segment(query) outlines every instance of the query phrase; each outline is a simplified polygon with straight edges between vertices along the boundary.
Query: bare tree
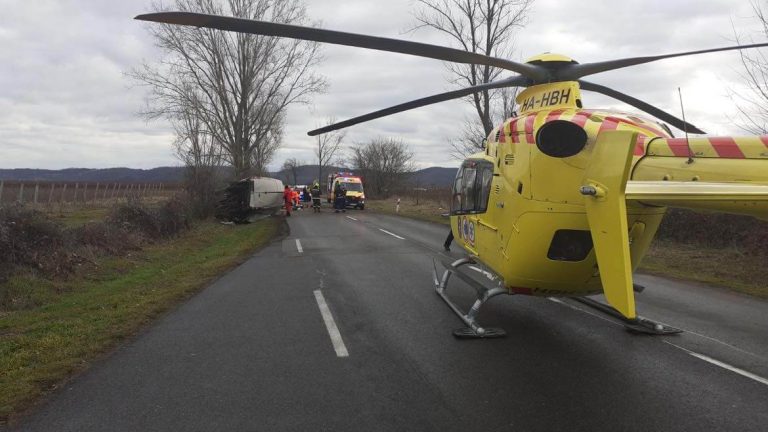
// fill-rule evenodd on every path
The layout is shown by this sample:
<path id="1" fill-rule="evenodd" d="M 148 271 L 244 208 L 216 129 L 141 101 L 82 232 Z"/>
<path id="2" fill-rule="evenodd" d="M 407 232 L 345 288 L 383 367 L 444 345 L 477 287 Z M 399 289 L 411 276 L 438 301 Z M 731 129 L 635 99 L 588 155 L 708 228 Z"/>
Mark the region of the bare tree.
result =
<path id="1" fill-rule="evenodd" d="M 351 161 L 354 170 L 364 178 L 367 191 L 378 197 L 385 197 L 402 185 L 413 170 L 413 154 L 404 142 L 390 138 L 384 139 L 378 138 L 366 144 L 359 144 L 352 148 Z"/>
<path id="2" fill-rule="evenodd" d="M 419 6 L 414 16 L 418 23 L 415 29 L 428 28 L 433 29 L 449 37 L 452 42 L 464 50 L 502 58 L 511 58 L 513 50 L 513 37 L 516 29 L 523 27 L 527 20 L 527 14 L 534 0 L 415 0 Z M 511 115 L 513 110 L 516 91 L 507 89 L 478 92 L 467 98 L 478 114 L 478 126 L 467 125 L 462 136 L 453 143 L 456 155 L 464 156 L 483 149 L 485 139 L 497 123 Z M 447 67 L 452 75 L 451 83 L 461 88 L 487 83 L 498 79 L 503 70 L 489 66 L 446 63 Z"/>
<path id="3" fill-rule="evenodd" d="M 206 129 L 198 116 L 194 107 L 196 100 L 195 95 L 189 95 L 190 104 L 186 110 L 179 111 L 176 116 L 171 122 L 176 132 L 177 138 L 174 144 L 176 156 L 184 163 L 186 168 L 184 177 L 185 187 L 194 210 L 201 217 L 209 216 L 214 208 L 216 200 L 216 192 L 221 171 L 222 160 L 221 147 Z"/>
<path id="4" fill-rule="evenodd" d="M 743 67 L 741 74 L 742 81 L 746 86 L 746 90 L 731 90 L 730 95 L 737 105 L 739 121 L 739 127 L 752 134 L 768 134 L 768 58 L 763 50 L 739 50 Z M 768 38 L 768 16 L 759 1 L 752 1 L 752 7 L 756 18 L 761 25 L 761 35 Z M 736 34 L 737 43 L 741 44 L 741 36 Z"/>
<path id="5" fill-rule="evenodd" d="M 292 103 L 308 102 L 309 96 L 324 89 L 324 81 L 310 71 L 319 60 L 318 43 L 199 28 L 164 24 L 151 24 L 149 29 L 157 45 L 165 52 L 165 57 L 156 65 L 145 64 L 131 75 L 152 88 L 145 114 L 148 118 L 176 118 L 179 112 L 192 108 L 214 141 L 220 145 L 225 162 L 232 165 L 237 178 L 262 174 L 280 144 L 286 109 Z M 269 0 L 174 0 L 173 9 L 178 10 L 304 25 L 308 23 L 307 13 L 300 0 L 273 1 Z M 191 103 L 187 89 L 191 86 L 200 103 Z M 156 11 L 165 9 L 158 5 Z"/>
<path id="6" fill-rule="evenodd" d="M 453 148 L 452 156 L 457 159 L 463 159 L 473 153 L 484 150 L 488 134 L 485 130 L 481 122 L 477 122 L 477 118 L 472 118 L 468 116 L 464 120 L 463 126 L 458 136 L 452 140 L 451 144 Z M 498 117 L 501 122 L 510 117 L 515 116 L 515 98 L 518 92 L 518 88 L 506 88 L 498 90 L 499 100 L 495 102 L 499 113 Z"/>
<path id="7" fill-rule="evenodd" d="M 320 184 L 320 188 L 322 191 L 323 179 L 323 168 L 329 166 L 337 155 L 337 154 L 346 135 L 346 131 L 338 130 L 332 132 L 321 134 L 317 136 L 317 146 L 315 150 L 315 154 L 318 160 L 318 181 Z M 336 118 L 331 118 L 326 121 L 326 125 L 330 125 L 336 122 Z"/>
<path id="8" fill-rule="evenodd" d="M 287 183 L 294 185 L 298 184 L 298 168 L 304 164 L 303 162 L 295 158 L 288 158 L 283 164 L 282 169 L 286 178 Z"/>

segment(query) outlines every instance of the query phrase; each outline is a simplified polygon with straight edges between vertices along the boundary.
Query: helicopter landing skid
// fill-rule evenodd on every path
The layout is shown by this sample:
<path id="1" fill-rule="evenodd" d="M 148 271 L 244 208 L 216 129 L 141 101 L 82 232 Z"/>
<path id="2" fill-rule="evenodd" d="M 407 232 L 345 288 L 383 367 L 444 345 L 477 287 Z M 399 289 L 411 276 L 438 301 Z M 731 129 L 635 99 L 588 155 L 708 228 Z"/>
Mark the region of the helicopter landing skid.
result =
<path id="1" fill-rule="evenodd" d="M 627 331 L 632 333 L 654 335 L 667 335 L 681 333 L 683 330 L 673 327 L 645 318 L 639 316 L 633 319 L 626 318 L 620 313 L 608 305 L 586 297 L 572 297 L 572 299 L 592 308 L 611 316 L 621 321 L 624 325 Z"/>
<path id="2" fill-rule="evenodd" d="M 470 258 L 462 258 L 447 265 L 442 263 L 446 269 L 443 274 L 442 278 L 438 280 L 436 264 L 433 259 L 433 277 L 437 293 L 446 303 L 451 309 L 464 323 L 467 327 L 454 330 L 453 334 L 456 338 L 465 339 L 492 338 L 504 337 L 506 333 L 503 329 L 497 328 L 487 328 L 480 325 L 476 319 L 483 304 L 493 297 L 502 294 L 509 294 L 509 291 L 501 287 L 488 288 L 479 282 L 463 273 L 459 268 L 464 265 L 477 263 Z M 452 274 L 456 274 L 461 279 L 475 289 L 477 293 L 477 299 L 467 313 L 462 312 L 459 308 L 445 293 L 446 288 Z"/>

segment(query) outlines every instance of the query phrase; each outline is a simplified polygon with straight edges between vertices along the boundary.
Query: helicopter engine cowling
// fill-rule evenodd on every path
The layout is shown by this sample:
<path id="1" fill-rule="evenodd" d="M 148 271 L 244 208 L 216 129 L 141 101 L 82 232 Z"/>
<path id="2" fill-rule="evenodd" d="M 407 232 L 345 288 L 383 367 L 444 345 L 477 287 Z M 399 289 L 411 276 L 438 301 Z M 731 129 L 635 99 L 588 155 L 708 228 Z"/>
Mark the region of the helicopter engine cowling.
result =
<path id="1" fill-rule="evenodd" d="M 562 158 L 574 156 L 583 150 L 587 143 L 588 135 L 584 128 L 570 121 L 560 120 L 554 120 L 546 123 L 539 128 L 536 134 L 535 141 L 536 145 L 541 152 L 551 157 Z"/>

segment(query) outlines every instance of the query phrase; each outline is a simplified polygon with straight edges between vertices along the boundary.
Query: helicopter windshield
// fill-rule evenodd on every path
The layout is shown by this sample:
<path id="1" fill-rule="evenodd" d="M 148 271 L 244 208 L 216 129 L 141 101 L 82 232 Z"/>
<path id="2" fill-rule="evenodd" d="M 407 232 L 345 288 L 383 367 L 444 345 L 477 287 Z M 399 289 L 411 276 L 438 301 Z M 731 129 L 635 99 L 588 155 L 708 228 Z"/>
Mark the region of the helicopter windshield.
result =
<path id="1" fill-rule="evenodd" d="M 490 190 L 493 177 L 493 164 L 483 160 L 469 160 L 464 162 L 461 168 L 458 170 L 453 189 L 453 198 L 451 206 L 451 215 L 484 213 L 487 209 Z"/>

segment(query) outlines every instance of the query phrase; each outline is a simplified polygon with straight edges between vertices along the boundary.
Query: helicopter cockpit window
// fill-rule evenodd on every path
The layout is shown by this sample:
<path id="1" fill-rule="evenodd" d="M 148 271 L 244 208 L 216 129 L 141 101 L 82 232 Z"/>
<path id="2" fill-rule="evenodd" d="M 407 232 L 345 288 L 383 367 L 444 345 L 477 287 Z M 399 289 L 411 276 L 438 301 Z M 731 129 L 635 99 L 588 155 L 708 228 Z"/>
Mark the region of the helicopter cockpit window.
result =
<path id="1" fill-rule="evenodd" d="M 453 198 L 451 206 L 451 215 L 484 213 L 487 209 L 491 186 L 493 178 L 493 164 L 486 161 L 469 160 L 464 162 L 461 168 L 458 170 L 453 189 Z"/>

